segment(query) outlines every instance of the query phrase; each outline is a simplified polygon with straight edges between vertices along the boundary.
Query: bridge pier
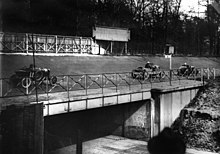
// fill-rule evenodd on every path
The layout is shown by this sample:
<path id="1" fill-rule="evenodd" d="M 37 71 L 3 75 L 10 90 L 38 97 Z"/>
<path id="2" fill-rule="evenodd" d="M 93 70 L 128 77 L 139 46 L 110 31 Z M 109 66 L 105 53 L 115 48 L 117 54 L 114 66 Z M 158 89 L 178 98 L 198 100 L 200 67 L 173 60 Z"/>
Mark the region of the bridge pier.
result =
<path id="1" fill-rule="evenodd" d="M 9 154 L 11 153 L 16 154 L 23 154 L 27 153 L 38 154 L 43 154 L 43 135 L 44 131 L 43 112 L 43 104 L 34 104 L 30 105 L 13 105 L 9 106 L 1 112 L 0 117 L 1 115 L 0 126 L 0 148 L 0 153 Z"/>
<path id="2" fill-rule="evenodd" d="M 154 104 L 155 110 L 154 114 L 155 114 L 152 128 L 153 132 L 153 135 L 157 135 L 164 127 L 170 127 L 179 115 L 181 111 L 185 106 L 189 104 L 191 100 L 195 97 L 198 91 L 203 85 L 202 84 L 200 85 L 194 86 L 182 87 L 166 89 L 152 89 L 151 93 Z"/>

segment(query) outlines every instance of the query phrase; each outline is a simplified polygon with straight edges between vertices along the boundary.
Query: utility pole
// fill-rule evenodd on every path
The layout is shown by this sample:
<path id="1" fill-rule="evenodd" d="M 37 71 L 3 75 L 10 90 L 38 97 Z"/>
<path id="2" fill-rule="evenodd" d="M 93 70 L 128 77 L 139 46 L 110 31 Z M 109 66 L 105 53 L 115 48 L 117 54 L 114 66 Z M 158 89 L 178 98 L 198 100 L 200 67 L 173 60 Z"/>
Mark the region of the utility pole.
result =
<path id="1" fill-rule="evenodd" d="M 164 0 L 164 23 L 165 21 L 164 26 L 164 42 L 163 47 L 165 48 L 167 43 L 167 39 L 168 27 L 168 10 L 169 0 Z"/>

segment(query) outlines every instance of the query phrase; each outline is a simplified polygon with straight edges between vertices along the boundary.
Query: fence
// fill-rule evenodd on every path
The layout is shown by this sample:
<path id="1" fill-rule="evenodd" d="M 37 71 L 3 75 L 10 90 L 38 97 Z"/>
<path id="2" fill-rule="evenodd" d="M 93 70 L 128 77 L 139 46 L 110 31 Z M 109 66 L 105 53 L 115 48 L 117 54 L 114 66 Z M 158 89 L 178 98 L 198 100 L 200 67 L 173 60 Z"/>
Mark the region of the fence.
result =
<path id="1" fill-rule="evenodd" d="M 92 51 L 92 48 L 93 42 L 92 38 L 67 36 L 53 35 L 32 34 L 24 33 L 0 33 L 0 51 L 4 53 L 31 53 L 34 51 L 37 53 L 85 53 L 89 53 L 89 55 Z"/>
<path id="2" fill-rule="evenodd" d="M 51 82 L 51 79 L 48 77 L 43 77 L 40 81 L 36 81 L 32 78 L 28 77 L 19 78 L 17 82 L 15 83 L 12 82 L 12 79 L 8 78 L 4 78 L 0 79 L 1 91 L 1 97 L 23 96 L 28 95 L 33 95 L 37 92 L 39 94 L 45 94 L 61 92 L 65 92 L 69 96 L 70 92 L 77 91 L 76 95 L 87 95 L 92 93 L 92 91 L 98 91 L 103 94 L 105 91 L 110 89 L 117 92 L 120 89 L 125 88 L 130 90 L 134 87 L 138 87 L 139 89 L 150 88 L 154 88 L 157 83 L 165 82 L 171 85 L 175 80 L 180 84 L 182 80 L 189 80 L 202 81 L 205 79 L 210 79 L 215 78 L 216 75 L 220 75 L 220 71 L 215 69 L 196 69 L 197 71 L 192 72 L 189 74 L 180 74 L 178 69 L 174 69 L 170 71 L 146 72 L 143 77 L 142 73 L 134 77 L 131 72 L 113 73 L 93 74 L 71 75 L 62 75 L 56 76 L 56 82 Z"/>

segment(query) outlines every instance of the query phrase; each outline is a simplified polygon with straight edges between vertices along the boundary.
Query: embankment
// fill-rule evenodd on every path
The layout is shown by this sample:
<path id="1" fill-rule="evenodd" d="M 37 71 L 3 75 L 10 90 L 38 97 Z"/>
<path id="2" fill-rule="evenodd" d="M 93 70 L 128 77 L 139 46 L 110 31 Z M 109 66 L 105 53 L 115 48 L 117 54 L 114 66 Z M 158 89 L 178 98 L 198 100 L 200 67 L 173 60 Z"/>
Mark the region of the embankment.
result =
<path id="1" fill-rule="evenodd" d="M 154 57 L 128 56 L 91 56 L 93 55 L 83 56 L 78 55 L 72 56 L 43 56 L 35 55 L 36 67 L 43 67 L 50 68 L 52 74 L 57 75 L 62 75 L 60 74 L 68 75 L 88 73 L 94 73 L 117 72 L 129 72 L 133 69 L 139 66 L 144 66 L 147 61 L 153 62 L 161 67 L 161 69 L 169 69 L 169 59 L 162 57 Z M 1 54 L 0 57 L 1 63 L 0 72 L 0 77 L 9 77 L 13 74 L 15 70 L 19 69 L 25 66 L 28 67 L 33 61 L 33 56 L 19 55 L 5 55 Z M 172 57 L 172 68 L 178 68 L 182 64 L 186 62 L 191 65 L 193 65 L 196 67 L 202 67 L 206 68 L 209 67 L 220 68 L 220 57 L 216 58 L 217 57 Z"/>

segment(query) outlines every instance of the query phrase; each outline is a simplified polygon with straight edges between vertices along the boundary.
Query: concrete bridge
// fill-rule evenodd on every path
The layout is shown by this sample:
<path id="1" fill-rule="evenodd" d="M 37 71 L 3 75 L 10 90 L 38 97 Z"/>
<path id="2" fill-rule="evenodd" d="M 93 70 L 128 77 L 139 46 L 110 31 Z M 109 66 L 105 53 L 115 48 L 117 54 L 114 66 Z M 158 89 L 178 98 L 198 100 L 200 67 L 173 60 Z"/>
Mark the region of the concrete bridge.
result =
<path id="1" fill-rule="evenodd" d="M 52 119 L 58 116 L 64 117 L 70 115 L 75 124 L 71 127 L 71 131 L 78 132 L 78 128 L 85 135 L 82 139 L 88 140 L 97 136 L 103 136 L 109 134 L 146 141 L 150 138 L 155 135 L 166 126 L 170 126 L 178 116 L 182 108 L 186 105 L 193 99 L 197 92 L 204 84 L 203 80 L 198 81 L 198 78 L 182 77 L 173 76 L 172 81 L 169 76 L 170 72 L 164 72 L 164 78 L 158 79 L 154 78 L 142 80 L 134 79 L 130 78 L 128 73 L 117 74 L 91 75 L 82 75 L 78 78 L 71 76 L 63 76 L 59 78 L 57 84 L 50 87 L 47 81 L 39 85 L 38 89 L 34 87 L 22 88 L 18 85 L 15 89 L 5 88 L 4 83 L 9 80 L 2 80 L 2 85 L 1 110 L 1 115 L 7 124 L 14 128 L 12 132 L 21 136 L 16 139 L 22 148 L 27 139 L 31 141 L 35 140 L 31 146 L 33 151 L 40 152 L 43 150 L 43 139 L 45 136 L 44 131 L 48 129 L 51 125 L 48 119 Z M 72 143 L 76 143 L 78 133 L 71 133 Z M 57 146 L 47 149 L 50 151 L 62 147 Z M 24 132 L 31 134 L 31 138 L 27 138 Z M 48 138 L 45 144 L 51 143 Z M 3 142 L 11 143 L 10 139 Z M 67 120 L 67 117 L 62 120 Z M 16 123 L 14 120 L 16 116 Z M 90 129 L 88 133 L 88 126 Z"/>

